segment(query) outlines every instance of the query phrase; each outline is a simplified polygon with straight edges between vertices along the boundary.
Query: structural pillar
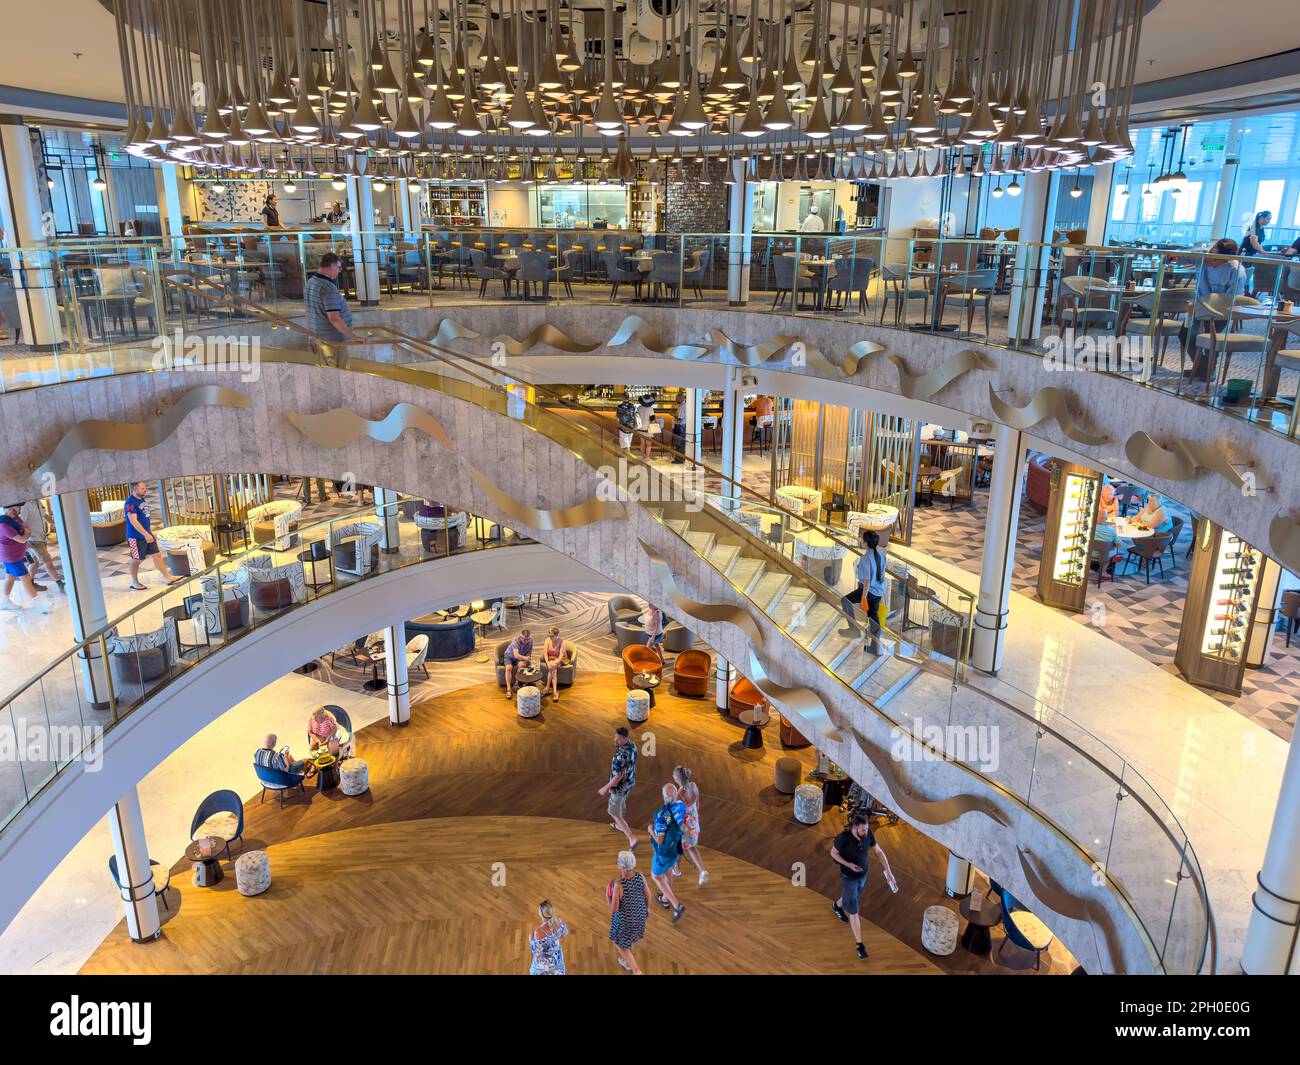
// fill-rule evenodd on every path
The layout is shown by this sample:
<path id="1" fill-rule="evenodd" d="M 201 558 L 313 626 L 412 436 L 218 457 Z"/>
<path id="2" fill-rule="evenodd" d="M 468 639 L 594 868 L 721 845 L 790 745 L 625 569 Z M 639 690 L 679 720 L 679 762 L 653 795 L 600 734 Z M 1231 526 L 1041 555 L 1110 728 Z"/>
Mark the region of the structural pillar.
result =
<path id="1" fill-rule="evenodd" d="M 1113 182 L 1114 163 L 1099 164 L 1093 168 L 1091 193 L 1085 243 L 1089 245 L 1103 245 L 1110 207 Z"/>
<path id="2" fill-rule="evenodd" d="M 976 668 L 992 674 L 998 673 L 1003 657 L 1018 525 L 1024 461 L 1024 438 L 1020 431 L 999 423 L 994 424 L 995 457 L 990 481 L 983 554 L 972 641 L 971 663 Z"/>
<path id="3" fill-rule="evenodd" d="M 722 496 L 732 499 L 739 499 L 739 484 L 743 478 L 743 434 L 744 420 L 741 387 L 742 374 L 740 367 L 727 366 L 723 392 L 722 439 L 722 473 L 735 484 L 724 482 L 720 489 Z"/>
<path id="4" fill-rule="evenodd" d="M 385 632 L 385 657 L 390 726 L 406 726 L 410 720 L 410 702 L 404 624 L 399 623 L 387 628 Z"/>
<path id="5" fill-rule="evenodd" d="M 61 555 L 65 591 L 69 600 L 74 640 L 79 643 L 108 624 L 107 614 L 87 494 L 82 491 L 51 496 L 51 510 Z M 110 705 L 106 663 L 97 647 L 83 648 L 78 652 L 83 678 L 84 698 L 95 709 L 107 709 Z"/>
<path id="6" fill-rule="evenodd" d="M 1008 335 L 1013 340 L 1036 340 L 1040 336 L 1056 197 L 1055 173 L 1050 171 L 1036 171 L 1025 175 L 1019 239 L 1021 243 L 1017 249 L 1009 307 Z"/>
<path id="7" fill-rule="evenodd" d="M 109 814 L 109 823 L 129 935 L 134 942 L 147 942 L 161 937 L 161 927 L 138 793 L 134 787 L 115 804 Z"/>
<path id="8" fill-rule="evenodd" d="M 180 185 L 181 178 L 180 167 L 165 165 L 157 168 L 162 189 L 162 199 L 165 215 L 163 221 L 163 235 L 171 241 L 173 254 L 178 259 L 182 258 L 185 252 L 184 233 L 184 215 L 182 191 Z"/>
<path id="9" fill-rule="evenodd" d="M 1300 950 L 1296 947 L 1300 932 L 1300 744 L 1292 743 L 1289 749 L 1263 863 L 1252 898 L 1252 908 L 1241 959 L 1242 970 L 1249 975 L 1300 975 Z"/>
<path id="10" fill-rule="evenodd" d="M 35 351 L 57 350 L 63 342 L 54 269 L 55 251 L 42 249 L 54 239 L 52 225 L 47 238 L 35 157 L 32 149 L 30 129 L 15 117 L 0 115 L 0 216 L 5 232 L 3 244 L 24 250 L 11 256 L 14 289 L 23 341 Z"/>
<path id="11" fill-rule="evenodd" d="M 378 306 L 380 289 L 378 267 L 378 251 L 374 227 L 374 216 L 372 192 L 369 178 L 364 176 L 348 176 L 346 180 L 349 212 L 349 229 L 353 255 L 357 302 L 363 306 Z"/>
<path id="12" fill-rule="evenodd" d="M 397 553 L 400 548 L 400 537 L 398 496 L 396 492 L 376 486 L 373 490 L 377 517 L 382 527 L 381 532 L 380 551 L 387 554 Z"/>
<path id="13" fill-rule="evenodd" d="M 697 388 L 686 388 L 685 442 L 684 451 L 693 463 L 700 463 L 701 459 L 702 390 Z"/>
<path id="14" fill-rule="evenodd" d="M 746 180 L 748 162 L 743 159 L 733 159 L 731 163 L 733 183 L 730 187 L 729 205 L 728 254 L 728 298 L 730 306 L 742 306 L 748 304 L 750 283 L 752 242 L 752 199 Z"/>
<path id="15" fill-rule="evenodd" d="M 1241 232 L 1240 228 L 1232 229 L 1230 214 L 1238 174 L 1240 146 L 1244 126 L 1242 118 L 1232 118 L 1225 142 L 1226 152 L 1218 183 L 1218 189 L 1211 226 L 1211 238 L 1215 240 L 1228 235 L 1231 230 L 1233 236 Z"/>

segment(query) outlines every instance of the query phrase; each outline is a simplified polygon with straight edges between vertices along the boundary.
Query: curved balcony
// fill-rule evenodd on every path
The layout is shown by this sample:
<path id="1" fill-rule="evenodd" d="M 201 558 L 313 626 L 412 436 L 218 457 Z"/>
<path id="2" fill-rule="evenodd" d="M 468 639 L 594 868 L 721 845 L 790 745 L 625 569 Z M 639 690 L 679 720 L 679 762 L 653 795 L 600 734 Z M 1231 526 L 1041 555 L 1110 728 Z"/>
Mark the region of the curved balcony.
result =
<path id="1" fill-rule="evenodd" d="M 706 469 L 704 484 L 684 483 L 670 463 L 642 466 L 619 447 L 616 435 L 530 401 L 531 385 L 482 363 L 401 338 L 367 352 L 409 364 L 295 350 L 262 352 L 266 387 L 257 390 L 253 409 L 216 407 L 208 411 L 206 431 L 225 446 L 210 456 L 168 440 L 145 459 L 151 476 L 176 476 L 247 454 L 237 443 L 256 435 L 256 449 L 278 467 L 305 474 L 349 468 L 362 481 L 457 503 L 500 524 L 529 528 L 532 537 L 688 617 L 705 639 L 766 689 L 780 708 L 816 745 L 923 831 L 976 861 L 1037 905 L 1073 950 L 1100 971 L 1196 972 L 1214 965 L 1213 919 L 1195 854 L 1171 812 L 1123 759 L 1058 713 L 1019 693 L 993 689 L 960 667 L 969 628 L 961 609 L 963 590 L 927 574 L 925 582 L 944 589 L 926 603 L 943 624 L 928 623 L 919 637 L 887 624 L 881 654 L 869 657 L 857 647 L 862 630 L 838 625 L 838 592 L 779 548 L 802 537 L 852 551 L 834 532 Z M 410 433 L 391 447 L 379 447 L 359 418 L 392 419 L 394 403 L 408 404 L 400 424 L 421 427 L 439 446 Z M 351 429 L 304 442 L 302 426 L 340 420 L 312 411 L 323 422 L 305 423 L 298 402 L 346 407 Z M 75 457 L 59 486 L 64 490 L 101 482 L 111 452 Z M 1003 748 L 997 766 L 987 765 L 946 738 L 993 728 Z M 133 613 L 116 624 L 137 637 L 152 631 Z M 9 698 L 45 701 L 44 678 Z M 110 708 L 119 721 L 149 700 L 141 697 Z M 183 374 L 187 385 L 222 381 L 211 371 Z M 901 738 L 915 754 L 901 764 L 888 755 Z M 952 726 L 940 741 L 918 727 L 922 723 Z M 72 697 L 81 701 L 71 657 Z M 171 375 L 152 375 L 149 383 L 166 386 Z M 74 649 L 93 658 L 104 646 Z M 612 505 L 590 514 L 593 498 Z M 541 512 L 519 501 L 540 497 Z M 0 841 L 22 825 L 18 815 Z M 526 452 L 528 464 L 507 461 Z M 207 652 L 220 656 L 224 640 Z"/>

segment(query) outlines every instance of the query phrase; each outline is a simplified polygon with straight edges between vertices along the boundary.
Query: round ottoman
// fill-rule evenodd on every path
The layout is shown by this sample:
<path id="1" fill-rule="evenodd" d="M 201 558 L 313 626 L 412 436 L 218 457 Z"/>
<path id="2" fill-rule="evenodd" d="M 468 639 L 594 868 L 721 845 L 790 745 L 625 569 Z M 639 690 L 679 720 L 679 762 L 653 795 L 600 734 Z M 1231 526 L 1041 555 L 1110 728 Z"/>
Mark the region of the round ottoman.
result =
<path id="1" fill-rule="evenodd" d="M 956 914 L 946 906 L 934 905 L 924 910 L 921 937 L 922 946 L 929 952 L 938 956 L 947 956 L 954 953 L 958 940 L 959 920 Z"/>
<path id="2" fill-rule="evenodd" d="M 340 789 L 343 795 L 350 796 L 361 795 L 369 789 L 368 773 L 368 763 L 364 760 L 356 757 L 347 759 L 340 764 Z"/>
<path id="3" fill-rule="evenodd" d="M 535 718 L 541 714 L 541 693 L 535 686 L 522 686 L 517 693 L 517 715 L 524 718 Z"/>
<path id="4" fill-rule="evenodd" d="M 814 825 L 821 821 L 823 810 L 823 792 L 821 787 L 813 784 L 799 784 L 794 791 L 794 818 L 803 824 Z"/>
<path id="5" fill-rule="evenodd" d="M 647 691 L 637 689 L 628 691 L 626 701 L 626 716 L 629 721 L 639 723 L 648 720 L 650 708 L 650 697 Z"/>
<path id="6" fill-rule="evenodd" d="M 802 777 L 802 763 L 796 758 L 784 757 L 777 760 L 775 768 L 775 790 L 779 793 L 787 795 L 794 795 Z"/>
<path id="7" fill-rule="evenodd" d="M 271 876 L 268 856 L 265 851 L 256 850 L 243 853 L 235 862 L 236 881 L 239 894 L 246 896 L 255 896 L 265 892 L 271 885 Z"/>

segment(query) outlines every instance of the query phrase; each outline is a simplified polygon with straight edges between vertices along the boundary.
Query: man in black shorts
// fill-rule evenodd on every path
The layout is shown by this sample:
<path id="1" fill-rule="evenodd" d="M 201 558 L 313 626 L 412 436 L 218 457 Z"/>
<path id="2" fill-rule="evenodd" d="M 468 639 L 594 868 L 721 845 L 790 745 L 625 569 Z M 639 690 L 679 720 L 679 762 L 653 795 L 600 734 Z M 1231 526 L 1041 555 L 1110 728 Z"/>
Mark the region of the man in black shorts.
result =
<path id="1" fill-rule="evenodd" d="M 874 850 L 882 865 L 887 879 L 892 876 L 887 857 L 877 843 L 865 817 L 855 813 L 848 827 L 835 838 L 830 855 L 840 869 L 840 898 L 832 904 L 833 911 L 840 920 L 849 923 L 855 939 L 857 956 L 866 961 L 868 954 L 862 941 L 859 911 L 859 899 L 866 881 L 868 852 Z"/>

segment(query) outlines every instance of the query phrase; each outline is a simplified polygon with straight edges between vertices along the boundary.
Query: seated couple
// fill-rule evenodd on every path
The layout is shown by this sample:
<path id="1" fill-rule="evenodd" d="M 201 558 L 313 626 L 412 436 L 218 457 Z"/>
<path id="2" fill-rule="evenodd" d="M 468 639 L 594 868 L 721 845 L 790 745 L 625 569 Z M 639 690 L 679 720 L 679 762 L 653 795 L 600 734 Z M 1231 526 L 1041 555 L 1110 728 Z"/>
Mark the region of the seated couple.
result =
<path id="1" fill-rule="evenodd" d="M 564 642 L 557 627 L 553 626 L 548 630 L 548 637 L 543 646 L 539 665 L 542 672 L 541 693 L 549 691 L 554 701 L 558 702 L 558 681 L 560 666 L 571 660 L 571 653 L 566 650 Z M 506 682 L 506 699 L 512 698 L 515 693 L 515 680 L 517 672 L 529 672 L 532 668 L 533 641 L 529 629 L 522 629 L 518 636 L 511 640 L 505 650 L 503 658 Z"/>
<path id="2" fill-rule="evenodd" d="M 268 734 L 265 738 L 263 746 L 255 751 L 254 762 L 256 766 L 276 770 L 300 777 L 310 775 L 316 772 L 316 766 L 308 760 L 295 760 L 287 745 L 280 750 L 276 750 L 277 734 Z"/>

